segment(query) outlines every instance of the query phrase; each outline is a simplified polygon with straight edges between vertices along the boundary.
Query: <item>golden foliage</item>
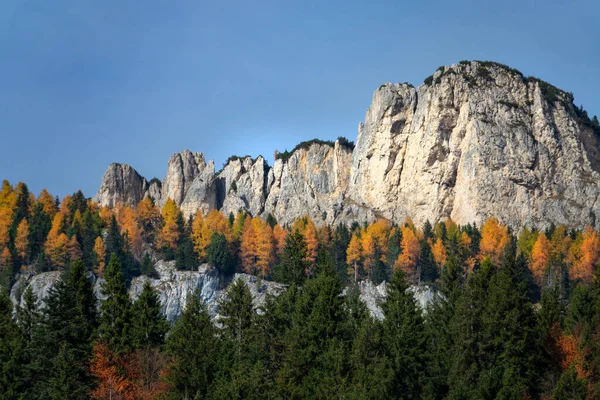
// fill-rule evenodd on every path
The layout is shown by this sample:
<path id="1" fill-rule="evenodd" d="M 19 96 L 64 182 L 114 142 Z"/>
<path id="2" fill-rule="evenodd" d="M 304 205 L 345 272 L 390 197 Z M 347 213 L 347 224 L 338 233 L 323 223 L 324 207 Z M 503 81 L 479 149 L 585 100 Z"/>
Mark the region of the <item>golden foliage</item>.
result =
<path id="1" fill-rule="evenodd" d="M 346 251 L 346 263 L 349 265 L 348 272 L 349 275 L 353 275 L 356 281 L 358 278 L 358 263 L 360 263 L 362 259 L 362 242 L 359 236 L 358 237 L 356 232 L 352 236 Z"/>
<path id="2" fill-rule="evenodd" d="M 287 230 L 283 229 L 279 224 L 276 224 L 273 229 L 273 233 L 275 244 L 276 253 L 280 255 L 282 254 L 285 247 L 285 240 L 288 234 Z"/>
<path id="3" fill-rule="evenodd" d="M 206 256 L 206 250 L 211 240 L 213 233 L 206 222 L 202 214 L 202 210 L 198 210 L 192 224 L 191 239 L 194 244 L 194 248 L 200 260 L 205 260 Z"/>
<path id="4" fill-rule="evenodd" d="M 571 267 L 569 273 L 572 280 L 580 279 L 585 282 L 590 282 L 597 267 L 600 260 L 600 238 L 597 232 L 590 227 L 587 227 L 583 232 L 580 250 L 580 257 Z"/>
<path id="5" fill-rule="evenodd" d="M 124 234 L 128 241 L 133 254 L 138 260 L 141 259 L 143 248 L 142 231 L 139 226 L 134 212 L 130 206 L 118 205 L 116 211 L 116 218 L 121 230 L 121 234 Z"/>
<path id="6" fill-rule="evenodd" d="M 162 216 L 164 225 L 159 234 L 157 239 L 157 243 L 159 247 L 174 249 L 177 247 L 177 243 L 179 239 L 180 233 L 177 221 L 181 214 L 178 206 L 170 197 L 165 203 L 162 210 Z"/>
<path id="7" fill-rule="evenodd" d="M 116 355 L 111 352 L 107 345 L 99 342 L 94 345 L 93 352 L 94 356 L 90 365 L 90 369 L 95 378 L 97 383 L 96 387 L 92 390 L 91 394 L 94 399 L 104 400 L 112 399 L 135 400 L 134 386 L 127 378 L 123 372 L 125 368 Z"/>
<path id="8" fill-rule="evenodd" d="M 242 267 L 246 273 L 258 273 L 264 277 L 270 272 L 270 266 L 274 259 L 273 255 L 274 249 L 274 244 L 273 233 L 270 227 L 263 220 L 258 217 L 251 218 L 246 218 L 241 238 L 241 255 Z"/>
<path id="9" fill-rule="evenodd" d="M 401 246 L 402 250 L 396 261 L 395 266 L 401 268 L 406 274 L 408 279 L 415 282 L 418 281 L 418 274 L 416 268 L 421 251 L 421 247 L 417 236 L 411 227 L 408 225 L 402 228 L 401 227 L 402 237 Z"/>
<path id="10" fill-rule="evenodd" d="M 38 196 L 37 202 L 42 205 L 43 211 L 51 217 L 52 219 L 58 210 L 56 206 L 55 201 L 50 193 L 46 189 L 42 189 L 42 190 Z"/>
<path id="11" fill-rule="evenodd" d="M 62 232 L 63 222 L 63 213 L 56 213 L 53 220 L 52 226 L 45 243 L 45 253 L 52 264 L 60 268 L 65 268 L 68 261 L 68 252 L 67 247 L 69 240 L 64 232 Z"/>
<path id="12" fill-rule="evenodd" d="M 432 245 L 430 242 L 431 249 L 438 271 L 441 271 L 447 260 L 447 254 L 446 249 L 440 237 L 436 240 Z"/>
<path id="13" fill-rule="evenodd" d="M 489 218 L 484 224 L 481 231 L 480 252 L 480 259 L 482 260 L 489 256 L 492 263 L 497 266 L 501 266 L 504 262 L 504 256 L 506 248 L 510 242 L 510 238 L 507 227 L 501 224 L 494 218 Z"/>
<path id="14" fill-rule="evenodd" d="M 94 270 L 99 275 L 103 275 L 105 268 L 106 256 L 106 252 L 103 240 L 99 235 L 95 240 L 94 247 L 94 252 L 96 255 L 96 261 L 97 263 Z"/>
<path id="15" fill-rule="evenodd" d="M 530 269 L 532 273 L 534 279 L 538 285 L 542 285 L 543 278 L 547 267 L 550 260 L 550 243 L 545 234 L 541 232 L 538 236 L 536 241 L 531 250 L 531 258 Z"/>
<path id="16" fill-rule="evenodd" d="M 24 219 L 19 223 L 15 240 L 15 246 L 18 256 L 25 260 L 27 254 L 29 242 L 29 225 L 27 219 Z"/>

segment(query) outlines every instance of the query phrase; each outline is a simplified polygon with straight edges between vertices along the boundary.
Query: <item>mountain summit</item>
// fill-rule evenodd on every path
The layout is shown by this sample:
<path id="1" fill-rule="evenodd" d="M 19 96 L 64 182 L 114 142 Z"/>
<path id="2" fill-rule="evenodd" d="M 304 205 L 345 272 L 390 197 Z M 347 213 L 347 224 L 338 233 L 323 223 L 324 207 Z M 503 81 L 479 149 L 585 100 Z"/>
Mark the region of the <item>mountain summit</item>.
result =
<path id="1" fill-rule="evenodd" d="M 441 67 L 418 88 L 408 84 L 384 84 L 376 90 L 364 121 L 359 126 L 356 145 L 342 138 L 334 142 L 315 140 L 301 143 L 293 151 L 278 154 L 272 167 L 261 157 L 230 157 L 221 171 L 216 172 L 212 161 L 206 162 L 202 154 L 185 151 L 171 156 L 165 179 L 148 181 L 128 165 L 110 164 L 95 198 L 100 204 L 111 206 L 119 202 L 133 204 L 150 195 L 160 204 L 172 197 L 188 217 L 199 209 L 205 213 L 214 208 L 226 213 L 244 210 L 253 215 L 272 215 L 283 225 L 303 215 L 331 224 L 369 221 L 381 217 L 401 223 L 408 215 L 418 224 L 451 218 L 459 224 L 480 223 L 493 216 L 516 229 L 526 224 L 542 228 L 554 223 L 576 228 L 591 225 L 599 229 L 600 161 L 599 149 L 600 131 L 597 118 L 590 120 L 585 111 L 573 105 L 573 96 L 545 82 L 498 63 L 477 61 L 462 61 L 455 65 Z"/>

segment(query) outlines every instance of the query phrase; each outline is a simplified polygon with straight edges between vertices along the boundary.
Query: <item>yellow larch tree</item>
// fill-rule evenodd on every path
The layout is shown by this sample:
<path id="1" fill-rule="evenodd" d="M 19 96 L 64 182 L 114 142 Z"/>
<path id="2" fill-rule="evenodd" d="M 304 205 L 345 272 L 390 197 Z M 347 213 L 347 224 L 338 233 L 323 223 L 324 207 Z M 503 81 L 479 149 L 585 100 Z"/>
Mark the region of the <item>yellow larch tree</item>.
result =
<path id="1" fill-rule="evenodd" d="M 159 227 L 161 215 L 158 207 L 154 204 L 150 198 L 146 197 L 136 205 L 134 214 L 139 226 L 140 226 L 144 240 L 149 241 L 153 238 L 154 231 Z"/>
<path id="2" fill-rule="evenodd" d="M 206 256 L 206 250 L 210 243 L 213 233 L 210 229 L 204 218 L 201 210 L 198 210 L 192 223 L 191 238 L 194 245 L 194 249 L 198 256 L 201 261 L 205 260 Z"/>
<path id="3" fill-rule="evenodd" d="M 270 272 L 270 267 L 274 260 L 274 243 L 273 232 L 270 226 L 260 218 L 256 217 L 253 221 L 257 235 L 256 236 L 256 255 L 257 255 L 255 267 L 260 276 L 263 277 L 267 276 Z"/>
<path id="4" fill-rule="evenodd" d="M 531 249 L 531 258 L 530 269 L 533 277 L 535 281 L 538 285 L 542 284 L 546 269 L 550 260 L 550 242 L 544 233 L 540 233 L 542 234 L 537 235 L 537 239 Z"/>
<path id="5" fill-rule="evenodd" d="M 276 253 L 280 256 L 282 254 L 285 247 L 285 240 L 287 236 L 288 232 L 284 229 L 278 224 L 276 224 L 273 229 L 273 233 L 275 244 Z"/>
<path id="6" fill-rule="evenodd" d="M 551 257 L 557 259 L 567 259 L 569 251 L 572 242 L 567 229 L 565 225 L 559 225 L 554 231 L 549 239 L 551 244 L 550 245 L 550 249 Z"/>
<path id="7" fill-rule="evenodd" d="M 309 264 L 309 272 L 314 268 L 318 252 L 319 243 L 318 239 L 316 226 L 310 217 L 306 215 L 306 216 L 300 218 L 295 221 L 292 227 L 292 231 L 299 231 L 303 235 L 307 248 L 307 255 L 306 259 Z"/>
<path id="8" fill-rule="evenodd" d="M 418 283 L 420 279 L 416 266 L 421 252 L 421 248 L 419 240 L 414 230 L 412 229 L 410 224 L 406 224 L 401 230 L 402 234 L 401 248 L 402 250 L 396 261 L 395 266 L 402 269 L 402 270 L 406 275 L 407 279 L 414 283 Z"/>
<path id="9" fill-rule="evenodd" d="M 432 253 L 438 272 L 441 271 L 447 261 L 447 254 L 446 249 L 441 238 L 438 237 L 432 245 L 430 240 L 430 245 Z"/>
<path id="10" fill-rule="evenodd" d="M 94 246 L 93 250 L 96 256 L 96 264 L 94 269 L 97 275 L 101 276 L 104 274 L 106 259 L 106 252 L 103 239 L 99 235 L 95 240 Z"/>
<path id="11" fill-rule="evenodd" d="M 175 249 L 180 235 L 179 228 L 176 221 L 179 219 L 181 212 L 174 200 L 168 198 L 164 205 L 162 210 L 163 226 L 157 238 L 158 246 L 164 248 Z"/>
<path id="12" fill-rule="evenodd" d="M 369 279 L 371 276 L 371 274 L 377 260 L 376 249 L 376 240 L 371 233 L 368 228 L 367 230 L 363 232 L 361 236 L 362 262 L 363 269 Z"/>
<path id="13" fill-rule="evenodd" d="M 499 223 L 497 219 L 493 218 L 489 218 L 484 224 L 481 230 L 480 251 L 480 260 L 490 257 L 491 262 L 499 268 L 504 262 L 505 249 L 510 244 L 510 236 L 507 227 Z"/>
<path id="14" fill-rule="evenodd" d="M 361 239 L 356 232 L 352 235 L 346 253 L 346 262 L 349 267 L 348 270 L 348 274 L 354 276 L 354 280 L 357 281 L 359 274 L 359 265 L 362 260 L 362 250 Z"/>
<path id="15" fill-rule="evenodd" d="M 113 215 L 113 211 L 108 207 L 106 206 L 102 206 L 99 211 L 99 214 L 100 218 L 105 226 L 109 226 Z"/>
<path id="16" fill-rule="evenodd" d="M 387 262 L 386 257 L 388 250 L 388 240 L 390 233 L 390 225 L 388 221 L 383 219 L 379 219 L 379 220 L 372 224 L 368 226 L 366 230 L 366 234 L 371 237 L 373 243 L 372 248 L 372 252 L 370 256 L 373 258 L 373 266 L 376 261 L 377 256 L 374 252 L 378 251 L 380 261 Z M 365 260 L 368 254 L 364 254 Z M 362 249 L 365 251 L 365 248 Z"/>
<path id="17" fill-rule="evenodd" d="M 24 219 L 19 223 L 15 240 L 15 247 L 19 256 L 22 261 L 26 262 L 28 252 L 29 240 L 29 233 L 30 235 L 29 225 L 27 219 Z"/>
<path id="18" fill-rule="evenodd" d="M 232 237 L 231 228 L 227 219 L 219 210 L 213 209 L 208 214 L 205 219 L 205 223 L 212 233 L 216 232 L 224 235 L 228 242 L 231 242 Z"/>
<path id="19" fill-rule="evenodd" d="M 142 256 L 143 248 L 142 231 L 139 226 L 133 210 L 130 206 L 119 205 L 117 208 L 116 217 L 121 230 L 121 234 L 125 236 L 129 242 L 129 245 L 136 259 L 140 260 Z"/>
<path id="20" fill-rule="evenodd" d="M 52 197 L 52 196 L 46 189 L 42 189 L 42 190 L 38 196 L 37 202 L 42 205 L 43 211 L 51 217 L 49 218 L 54 218 L 54 214 L 56 214 L 58 210 L 56 203 Z"/>
<path id="21" fill-rule="evenodd" d="M 600 261 L 600 238 L 595 230 L 588 226 L 583 232 L 579 260 L 573 265 L 571 267 L 569 272 L 571 279 L 575 280 L 579 279 L 585 282 L 590 282 L 592 279 L 596 268 L 597 268 Z"/>
<path id="22" fill-rule="evenodd" d="M 245 222 L 248 217 L 246 213 L 242 211 L 240 211 L 236 214 L 232 228 L 232 240 L 239 242 L 241 239 L 242 233 L 245 226 Z"/>
<path id="23" fill-rule="evenodd" d="M 255 229 L 256 225 L 251 218 L 245 218 L 244 229 L 243 229 L 240 240 L 240 254 L 242 267 L 246 273 L 252 273 L 255 271 L 256 259 L 256 252 L 258 237 L 258 233 Z"/>
<path id="24" fill-rule="evenodd" d="M 71 195 L 66 195 L 62 200 L 60 203 L 59 211 L 63 216 L 65 220 L 69 220 L 70 214 L 70 207 L 73 201 Z"/>
<path id="25" fill-rule="evenodd" d="M 47 237 L 45 245 L 45 253 L 52 264 L 59 268 L 65 268 L 69 257 L 67 246 L 68 247 L 69 240 L 65 233 L 61 232 L 63 223 L 63 217 L 62 213 L 56 213 L 55 217 L 54 217 L 51 229 Z"/>
<path id="26" fill-rule="evenodd" d="M 14 210 L 9 208 L 1 207 L 0 210 L 0 250 L 7 246 L 10 240 L 9 231 L 12 221 Z"/>
<path id="27" fill-rule="evenodd" d="M 539 232 L 530 230 L 527 226 L 521 230 L 521 231 L 518 237 L 517 242 L 517 251 L 522 254 L 529 260 L 531 259 L 531 253 L 533 248 L 538 238 Z"/>

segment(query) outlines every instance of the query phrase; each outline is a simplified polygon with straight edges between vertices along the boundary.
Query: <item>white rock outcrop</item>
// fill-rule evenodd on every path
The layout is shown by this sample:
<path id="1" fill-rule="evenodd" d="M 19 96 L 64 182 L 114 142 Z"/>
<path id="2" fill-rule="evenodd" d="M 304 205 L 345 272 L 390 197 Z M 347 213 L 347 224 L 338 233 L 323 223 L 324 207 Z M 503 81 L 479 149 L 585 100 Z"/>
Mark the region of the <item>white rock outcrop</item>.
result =
<path id="1" fill-rule="evenodd" d="M 553 223 L 579 229 L 589 224 L 599 229 L 600 163 L 599 141 L 600 131 L 573 103 L 573 96 L 535 78 L 526 78 L 520 72 L 496 63 L 473 61 L 442 67 L 422 85 L 416 88 L 408 84 L 385 84 L 376 90 L 364 121 L 360 124 L 355 148 L 340 140 L 334 144 L 318 141 L 303 144 L 270 167 L 264 158 L 233 157 L 218 174 L 200 153 L 182 152 L 171 157 L 166 178 L 162 184 L 160 204 L 171 196 L 188 216 L 199 209 L 206 213 L 213 207 L 227 213 L 244 210 L 253 215 L 267 216 L 270 212 L 279 222 L 286 224 L 303 215 L 310 215 L 317 224 L 363 222 L 382 217 L 399 223 L 409 216 L 418 224 L 451 218 L 459 224 L 480 223 L 492 216 L 517 229 L 525 224 L 543 228 Z M 156 199 L 158 187 L 148 183 L 130 167 L 112 164 L 106 173 L 95 199 L 103 205 L 113 205 L 119 201 L 134 204 L 145 196 L 151 195 Z"/>

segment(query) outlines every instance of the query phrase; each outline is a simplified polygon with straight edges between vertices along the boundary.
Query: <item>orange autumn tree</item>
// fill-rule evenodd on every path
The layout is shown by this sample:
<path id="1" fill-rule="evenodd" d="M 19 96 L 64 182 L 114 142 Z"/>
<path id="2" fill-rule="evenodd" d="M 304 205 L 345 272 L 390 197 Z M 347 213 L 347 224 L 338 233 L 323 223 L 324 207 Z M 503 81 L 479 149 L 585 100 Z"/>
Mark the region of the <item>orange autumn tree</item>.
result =
<path id="1" fill-rule="evenodd" d="M 200 260 L 203 261 L 205 260 L 207 255 L 206 250 L 211 240 L 213 232 L 212 232 L 207 223 L 206 223 L 201 210 L 198 210 L 192 223 L 191 238 L 194 245 L 194 249 Z"/>
<path id="2" fill-rule="evenodd" d="M 447 252 L 442 240 L 438 237 L 434 244 L 430 243 L 432 254 L 438 270 L 438 272 L 441 271 L 447 260 Z"/>
<path id="3" fill-rule="evenodd" d="M 3 251 L 9 243 L 10 239 L 9 230 L 12 223 L 14 213 L 17 201 L 17 195 L 12 186 L 6 179 L 2 183 L 2 188 L 0 191 L 0 251 Z"/>
<path id="4" fill-rule="evenodd" d="M 550 243 L 545 234 L 539 234 L 537 239 L 531 250 L 531 258 L 530 269 L 532 273 L 534 279 L 537 284 L 541 285 L 543 280 L 546 269 L 550 260 Z"/>
<path id="5" fill-rule="evenodd" d="M 491 262 L 498 267 L 504 263 L 504 259 L 505 251 L 510 242 L 510 236 L 507 227 L 501 224 L 494 218 L 489 218 L 484 224 L 481 230 L 480 251 L 480 260 L 490 257 Z"/>
<path id="6" fill-rule="evenodd" d="M 276 224 L 273 228 L 273 234 L 275 243 L 275 247 L 277 255 L 281 256 L 285 247 L 285 240 L 288 234 L 287 230 L 283 229 L 279 224 Z"/>
<path id="7" fill-rule="evenodd" d="M 130 247 L 136 259 L 140 260 L 142 257 L 143 248 L 142 231 L 139 226 L 134 212 L 130 206 L 118 205 L 116 208 L 116 216 L 122 235 L 127 238 Z"/>
<path id="8" fill-rule="evenodd" d="M 65 233 L 62 232 L 63 220 L 63 213 L 56 213 L 52 223 L 51 229 L 48 234 L 45 244 L 45 254 L 53 265 L 59 268 L 65 268 L 69 258 L 68 249 L 69 240 Z"/>
<path id="9" fill-rule="evenodd" d="M 142 236 L 145 241 L 150 241 L 153 239 L 155 231 L 160 225 L 161 214 L 159 209 L 150 198 L 146 197 L 136 205 L 134 213 L 137 222 L 142 232 Z"/>
<path id="10" fill-rule="evenodd" d="M 25 262 L 28 254 L 29 238 L 30 231 L 29 230 L 29 225 L 27 219 L 24 219 L 19 223 L 15 240 L 15 247 L 19 256 Z"/>
<path id="11" fill-rule="evenodd" d="M 307 255 L 306 259 L 310 265 L 309 270 L 312 270 L 314 268 L 317 256 L 319 243 L 318 241 L 317 230 L 315 224 L 309 216 L 305 216 L 300 218 L 295 221 L 292 227 L 292 231 L 299 231 L 303 236 L 305 242 L 307 246 Z"/>
<path id="12" fill-rule="evenodd" d="M 208 214 L 205 219 L 205 223 L 211 232 L 211 237 L 213 232 L 219 233 L 224 235 L 228 242 L 232 241 L 231 240 L 231 228 L 227 219 L 219 210 L 213 209 Z"/>
<path id="13" fill-rule="evenodd" d="M 571 267 L 569 273 L 571 279 L 575 280 L 579 279 L 585 282 L 591 282 L 596 268 L 597 268 L 600 261 L 600 238 L 598 234 L 595 230 L 588 226 L 583 232 L 580 250 L 580 257 Z"/>
<path id="14" fill-rule="evenodd" d="M 95 240 L 94 246 L 93 250 L 96 256 L 96 264 L 94 270 L 99 276 L 103 275 L 105 268 L 106 257 L 106 253 L 105 249 L 104 242 L 99 235 Z"/>
<path id="15" fill-rule="evenodd" d="M 123 373 L 125 366 L 109 348 L 106 344 L 99 342 L 94 345 L 93 352 L 94 356 L 89 369 L 96 379 L 97 386 L 92 390 L 91 394 L 94 399 L 103 400 L 121 399 L 122 400 L 135 400 L 134 391 L 134 385 Z"/>
<path id="16" fill-rule="evenodd" d="M 258 217 L 251 218 L 246 218 L 241 238 L 240 255 L 241 255 L 242 267 L 247 274 L 258 273 L 264 277 L 270 272 L 270 266 L 274 259 L 273 255 L 274 251 L 273 234 L 269 225 Z"/>
<path id="17" fill-rule="evenodd" d="M 360 237 L 355 232 L 352 236 L 346 251 L 346 262 L 349 266 L 348 270 L 348 274 L 354 276 L 355 283 L 358 279 L 359 271 L 359 264 L 362 260 L 362 246 Z"/>
<path id="18" fill-rule="evenodd" d="M 164 205 L 162 210 L 163 226 L 158 236 L 157 241 L 158 247 L 174 250 L 180 237 L 180 230 L 177 222 L 181 217 L 181 212 L 175 201 L 170 198 L 168 198 Z"/>
<path id="19" fill-rule="evenodd" d="M 47 215 L 48 214 L 52 219 L 58 210 L 55 201 L 50 193 L 46 189 L 42 189 L 42 190 L 38 196 L 37 203 L 41 204 L 44 211 Z"/>
<path id="20" fill-rule="evenodd" d="M 397 268 L 401 268 L 406 275 L 407 279 L 414 283 L 418 283 L 420 279 L 420 274 L 416 267 L 421 251 L 420 241 L 414 231 L 408 223 L 400 229 L 402 234 L 401 248 L 402 250 L 396 261 L 395 266 Z"/>

